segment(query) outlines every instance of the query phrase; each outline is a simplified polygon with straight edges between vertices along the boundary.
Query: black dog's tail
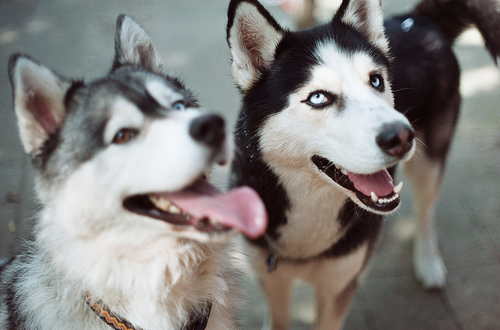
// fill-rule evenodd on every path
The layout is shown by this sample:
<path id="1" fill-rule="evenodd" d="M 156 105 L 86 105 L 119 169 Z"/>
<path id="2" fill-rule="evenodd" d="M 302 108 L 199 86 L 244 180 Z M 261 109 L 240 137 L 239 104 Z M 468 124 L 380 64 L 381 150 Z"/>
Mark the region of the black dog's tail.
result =
<path id="1" fill-rule="evenodd" d="M 425 17 L 430 20 L 440 28 L 452 43 L 465 30 L 473 25 L 477 27 L 484 39 L 486 47 L 497 64 L 500 60 L 500 0 L 423 0 L 414 8 L 414 13 Z"/>

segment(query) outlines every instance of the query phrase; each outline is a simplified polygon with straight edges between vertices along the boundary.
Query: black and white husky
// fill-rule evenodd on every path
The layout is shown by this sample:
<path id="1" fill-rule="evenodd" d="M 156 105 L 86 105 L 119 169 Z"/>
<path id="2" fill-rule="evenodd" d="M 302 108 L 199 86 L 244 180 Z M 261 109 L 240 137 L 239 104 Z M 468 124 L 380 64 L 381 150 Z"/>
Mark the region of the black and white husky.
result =
<path id="1" fill-rule="evenodd" d="M 267 221 L 264 205 L 254 191 L 244 186 L 223 195 L 206 181 L 205 172 L 215 163 L 227 162 L 232 150 L 221 116 L 202 113 L 195 98 L 178 80 L 164 74 L 158 53 L 144 29 L 129 16 L 121 15 L 117 22 L 115 62 L 110 74 L 89 83 L 67 80 L 23 54 L 12 55 L 8 65 L 13 89 L 14 105 L 24 149 L 31 157 L 36 170 L 37 190 L 43 206 L 35 228 L 35 238 L 26 251 L 0 266 L 0 329 L 200 329 L 234 329 L 235 273 L 229 263 L 230 242 L 238 230 L 255 239 L 264 232 Z"/>
<path id="2" fill-rule="evenodd" d="M 399 206 L 402 183 L 394 185 L 392 175 L 394 166 L 405 161 L 408 176 L 414 184 L 417 203 L 418 228 L 415 243 L 414 262 L 416 275 L 425 287 L 440 287 L 444 285 L 446 269 L 438 250 L 433 221 L 433 212 L 440 188 L 445 160 L 458 114 L 459 98 L 459 68 L 450 46 L 452 41 L 469 24 L 476 21 L 494 58 L 500 55 L 500 18 L 491 13 L 498 12 L 498 1 L 423 1 L 413 13 L 387 21 L 386 32 L 379 0 L 344 0 L 330 23 L 299 32 L 293 32 L 281 27 L 257 0 L 234 0 L 229 4 L 227 38 L 231 50 L 233 75 L 242 95 L 242 107 L 236 127 L 236 156 L 233 164 L 234 184 L 251 186 L 261 195 L 268 210 L 269 227 L 261 239 L 251 241 L 253 263 L 270 305 L 273 329 L 283 329 L 289 325 L 289 301 L 292 283 L 296 278 L 311 283 L 317 290 L 317 329 L 334 329 L 342 326 L 360 274 L 371 254 L 385 214 L 394 211 Z"/>

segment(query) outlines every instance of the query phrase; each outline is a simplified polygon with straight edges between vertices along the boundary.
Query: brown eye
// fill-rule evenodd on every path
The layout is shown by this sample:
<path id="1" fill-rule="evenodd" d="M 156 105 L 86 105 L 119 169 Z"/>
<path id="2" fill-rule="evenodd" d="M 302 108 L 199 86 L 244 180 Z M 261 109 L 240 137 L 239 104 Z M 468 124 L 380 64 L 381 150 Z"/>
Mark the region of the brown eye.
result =
<path id="1" fill-rule="evenodd" d="M 117 144 L 124 144 L 135 138 L 138 132 L 137 130 L 125 128 L 117 132 L 114 137 L 112 141 L 112 143 Z"/>

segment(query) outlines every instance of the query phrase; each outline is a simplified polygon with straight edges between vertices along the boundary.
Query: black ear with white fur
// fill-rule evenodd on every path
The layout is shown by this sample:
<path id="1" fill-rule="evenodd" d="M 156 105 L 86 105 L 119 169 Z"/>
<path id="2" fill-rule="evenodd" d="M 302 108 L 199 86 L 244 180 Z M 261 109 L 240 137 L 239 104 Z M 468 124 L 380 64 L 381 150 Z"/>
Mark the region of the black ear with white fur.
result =
<path id="1" fill-rule="evenodd" d="M 274 58 L 276 47 L 283 37 L 285 32 L 262 5 L 257 0 L 232 0 L 229 6 L 228 12 L 227 41 L 231 50 L 232 62 L 232 72 L 237 84 L 242 90 L 246 90 L 253 84 L 260 74 L 268 69 Z"/>
<path id="2" fill-rule="evenodd" d="M 57 130 L 65 115 L 65 109 L 64 100 L 67 90 L 72 86 L 72 81 L 63 78 L 54 72 L 38 63 L 26 55 L 17 54 L 11 56 L 9 62 L 9 75 L 13 90 L 14 107 L 18 122 L 21 140 L 25 151 L 32 156 L 36 155 L 41 149 L 50 135 Z"/>
<path id="3" fill-rule="evenodd" d="M 339 20 L 345 24 L 351 26 L 366 36 L 369 41 L 385 53 L 388 53 L 389 49 L 387 37 L 385 37 L 383 21 L 383 14 L 380 0 L 343 0 L 342 4 L 333 19 L 333 22 Z"/>
<path id="4" fill-rule="evenodd" d="M 124 65 L 137 65 L 158 73 L 162 72 L 162 68 L 161 59 L 153 44 L 151 39 L 142 26 L 131 17 L 122 13 L 118 18 L 116 24 L 115 47 L 115 57 L 112 70 L 114 70 Z"/>

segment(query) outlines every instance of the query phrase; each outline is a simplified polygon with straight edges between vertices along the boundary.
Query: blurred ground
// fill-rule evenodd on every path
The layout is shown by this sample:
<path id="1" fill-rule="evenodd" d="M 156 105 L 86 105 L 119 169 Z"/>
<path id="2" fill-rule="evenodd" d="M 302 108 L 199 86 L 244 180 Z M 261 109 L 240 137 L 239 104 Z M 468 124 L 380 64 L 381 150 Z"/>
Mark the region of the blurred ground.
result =
<path id="1" fill-rule="evenodd" d="M 463 72 L 462 78 L 463 110 L 450 158 L 440 205 L 437 214 L 441 249 L 449 271 L 447 288 L 441 293 L 422 292 L 413 276 L 411 268 L 411 239 L 414 226 L 410 217 L 411 195 L 407 186 L 403 195 L 404 205 L 395 216 L 388 218 L 376 255 L 371 261 L 346 324 L 346 329 L 500 329 L 500 193 L 500 74 L 485 51 L 478 33 L 471 31 L 461 36 L 456 48 Z M 16 253 L 18 236 L 28 237 L 31 219 L 37 208 L 34 200 L 32 171 L 28 160 L 21 148 L 12 106 L 11 90 L 6 70 L 9 54 L 16 52 L 27 53 L 65 76 L 90 80 L 109 70 L 112 61 L 115 20 L 119 13 L 129 13 L 143 24 L 153 39 L 169 71 L 181 77 L 196 93 L 205 107 L 220 111 L 232 127 L 239 109 L 239 99 L 230 74 L 229 53 L 225 38 L 227 1 L 205 0 L 105 0 L 0 0 L 0 258 Z M 254 278 L 246 265 L 242 263 L 247 291 L 247 305 L 242 314 L 245 329 L 259 329 L 265 313 L 265 304 Z M 314 318 L 313 291 L 305 285 L 298 285 L 294 299 L 294 329 L 310 329 Z M 386 14 L 402 12 L 412 7 L 414 0 L 383 0 Z M 270 8 L 285 25 L 292 26 L 294 21 L 277 7 Z M 224 168 L 216 173 L 216 180 L 223 185 L 226 172 Z"/>

